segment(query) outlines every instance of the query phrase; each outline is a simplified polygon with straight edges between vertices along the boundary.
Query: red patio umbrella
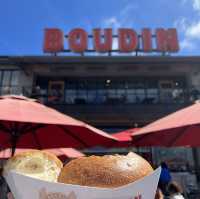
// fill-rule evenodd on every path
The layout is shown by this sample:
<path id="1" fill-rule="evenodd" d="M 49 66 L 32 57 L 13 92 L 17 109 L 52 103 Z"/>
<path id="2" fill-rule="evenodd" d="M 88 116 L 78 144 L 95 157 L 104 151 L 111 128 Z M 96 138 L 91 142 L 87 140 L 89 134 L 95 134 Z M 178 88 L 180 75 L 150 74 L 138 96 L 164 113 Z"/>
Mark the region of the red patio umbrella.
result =
<path id="1" fill-rule="evenodd" d="M 195 103 L 195 104 L 180 110 L 167 116 L 156 121 L 146 126 L 140 130 L 132 134 L 133 142 L 134 146 L 164 146 L 168 147 L 172 146 L 176 147 L 177 146 L 184 146 L 199 147 L 200 145 L 200 103 Z"/>
<path id="2" fill-rule="evenodd" d="M 0 148 L 12 148 L 14 153 L 14 148 L 37 148 L 41 149 L 52 148 L 68 147 L 77 148 L 85 148 L 99 145 L 104 146 L 108 146 L 112 143 L 117 141 L 117 139 L 106 133 L 87 124 L 68 116 L 61 113 L 55 110 L 45 106 L 39 103 L 34 100 L 24 97 L 20 96 L 2 96 L 0 99 Z"/>
<path id="3" fill-rule="evenodd" d="M 62 159 L 67 158 L 76 158 L 85 156 L 84 154 L 77 150 L 72 148 L 55 148 L 53 149 L 47 149 L 43 150 L 54 154 L 58 157 Z M 11 157 L 12 155 L 12 149 L 8 148 L 7 149 L 0 151 L 0 159 L 7 159 Z M 29 150 L 31 149 L 26 149 L 18 148 L 15 150 L 15 154 L 18 154 L 25 151 Z"/>
<path id="4" fill-rule="evenodd" d="M 133 133 L 138 131 L 139 130 L 141 129 L 139 128 L 134 128 L 130 129 L 122 131 L 112 134 L 112 136 L 116 137 L 119 141 L 131 141 L 132 139 L 132 137 L 131 137 Z"/>
<path id="5" fill-rule="evenodd" d="M 131 138 L 132 133 L 133 133 L 139 130 L 141 128 L 134 128 L 130 129 L 119 132 L 113 134 L 111 135 L 118 139 L 119 142 L 114 144 L 116 145 L 114 146 L 119 147 L 128 147 L 132 145 L 132 136 Z"/>

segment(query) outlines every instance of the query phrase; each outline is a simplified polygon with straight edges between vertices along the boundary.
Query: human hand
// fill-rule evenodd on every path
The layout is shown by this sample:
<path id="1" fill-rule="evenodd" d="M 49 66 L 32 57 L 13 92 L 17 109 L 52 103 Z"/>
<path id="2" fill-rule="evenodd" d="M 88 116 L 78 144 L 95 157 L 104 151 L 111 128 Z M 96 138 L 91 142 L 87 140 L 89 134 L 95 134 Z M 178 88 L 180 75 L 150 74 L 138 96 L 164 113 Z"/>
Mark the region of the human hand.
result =
<path id="1" fill-rule="evenodd" d="M 14 199 L 14 198 L 11 192 L 7 194 L 7 199 Z"/>

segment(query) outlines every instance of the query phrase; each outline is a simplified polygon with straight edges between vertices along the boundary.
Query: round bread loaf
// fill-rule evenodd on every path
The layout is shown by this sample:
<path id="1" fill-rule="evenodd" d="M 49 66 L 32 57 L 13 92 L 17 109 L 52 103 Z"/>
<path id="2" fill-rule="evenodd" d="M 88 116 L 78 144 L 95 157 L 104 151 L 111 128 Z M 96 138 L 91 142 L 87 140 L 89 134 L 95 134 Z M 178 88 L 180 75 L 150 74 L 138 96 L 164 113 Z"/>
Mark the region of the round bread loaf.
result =
<path id="1" fill-rule="evenodd" d="M 81 157 L 81 158 L 73 160 L 64 166 L 58 178 L 58 182 L 69 184 L 74 184 L 78 185 L 95 187 L 112 188 L 122 186 L 135 181 L 151 173 L 153 170 L 150 164 L 144 159 L 140 156 L 134 153 L 130 153 L 126 156 L 118 155 L 108 155 L 100 157 L 100 156 Z"/>
<path id="2" fill-rule="evenodd" d="M 36 150 L 30 150 L 18 154 L 10 158 L 6 163 L 4 167 L 4 176 L 8 172 L 12 170 L 25 175 L 43 180 L 54 182 L 57 182 L 57 179 L 63 165 L 61 161 L 53 154 L 44 151 Z"/>

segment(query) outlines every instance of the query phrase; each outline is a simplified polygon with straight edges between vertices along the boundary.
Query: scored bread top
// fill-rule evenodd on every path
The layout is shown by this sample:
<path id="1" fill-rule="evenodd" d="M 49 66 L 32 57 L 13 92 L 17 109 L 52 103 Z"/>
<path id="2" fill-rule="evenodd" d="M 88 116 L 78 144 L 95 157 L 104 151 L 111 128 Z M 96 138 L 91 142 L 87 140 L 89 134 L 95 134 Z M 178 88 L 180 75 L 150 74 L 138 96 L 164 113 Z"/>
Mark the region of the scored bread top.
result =
<path id="1" fill-rule="evenodd" d="M 56 182 L 59 174 L 63 165 L 61 161 L 54 155 L 45 151 L 35 150 L 30 150 L 18 154 L 10 158 L 6 163 L 4 167 L 4 174 L 5 174 L 11 170 L 15 170 L 16 172 L 21 173 L 25 175 L 43 180 L 51 181 L 52 182 Z"/>
<path id="2" fill-rule="evenodd" d="M 140 156 L 134 153 L 130 153 L 126 156 L 118 155 L 108 155 L 100 157 L 100 156 L 81 157 L 81 158 L 73 160 L 66 165 L 65 165 L 60 174 L 58 178 L 58 182 L 69 184 L 75 184 L 85 186 L 99 187 L 108 188 L 112 188 L 122 186 L 135 181 L 151 173 L 153 170 L 150 164 L 144 159 Z"/>

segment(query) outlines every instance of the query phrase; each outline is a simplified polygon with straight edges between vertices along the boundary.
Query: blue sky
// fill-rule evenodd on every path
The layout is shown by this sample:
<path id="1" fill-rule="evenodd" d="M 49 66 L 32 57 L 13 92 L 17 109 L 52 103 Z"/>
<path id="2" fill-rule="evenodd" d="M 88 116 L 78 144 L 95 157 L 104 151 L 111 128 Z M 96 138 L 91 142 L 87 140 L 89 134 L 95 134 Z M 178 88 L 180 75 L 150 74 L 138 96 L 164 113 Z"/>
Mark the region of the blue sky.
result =
<path id="1" fill-rule="evenodd" d="M 160 27 L 168 28 L 175 27 L 178 29 L 179 40 L 181 49 L 178 55 L 200 55 L 200 0 L 5 0 L 1 0 L 0 25 L 0 55 L 42 55 L 43 31 L 45 27 L 56 27 L 61 29 L 66 33 L 73 28 L 77 27 L 81 27 L 91 32 L 92 28 L 98 27 L 105 28 L 110 27 L 116 30 L 118 27 L 126 27 L 133 28 L 139 31 L 144 27 L 149 27 L 153 29 Z"/>

